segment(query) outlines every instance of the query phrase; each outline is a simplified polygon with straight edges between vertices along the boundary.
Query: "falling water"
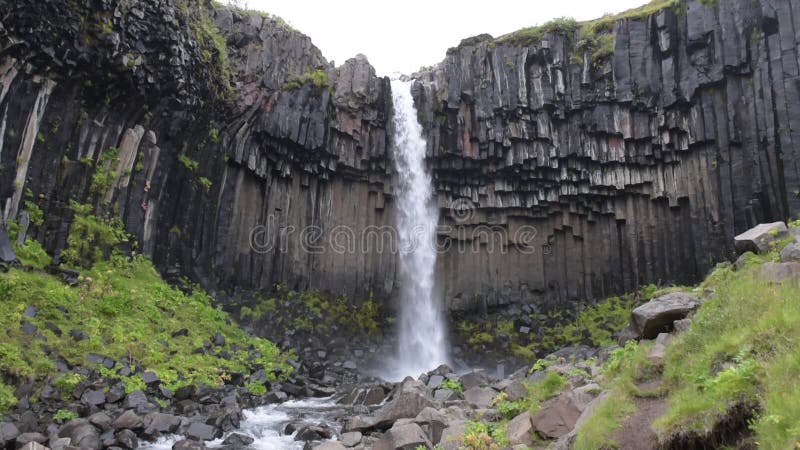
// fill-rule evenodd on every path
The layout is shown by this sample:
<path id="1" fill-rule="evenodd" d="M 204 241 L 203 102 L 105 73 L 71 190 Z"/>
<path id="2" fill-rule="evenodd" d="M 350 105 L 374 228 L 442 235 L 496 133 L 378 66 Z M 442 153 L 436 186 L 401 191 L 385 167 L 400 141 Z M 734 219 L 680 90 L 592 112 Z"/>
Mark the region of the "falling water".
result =
<path id="1" fill-rule="evenodd" d="M 439 302 L 434 293 L 434 278 L 436 259 L 435 236 L 438 219 L 438 211 L 433 198 L 431 177 L 425 166 L 426 141 L 422 136 L 422 128 L 418 121 L 411 91 L 411 83 L 393 79 L 392 88 L 394 112 L 394 162 L 398 174 L 397 199 L 400 282 L 400 309 L 397 366 L 394 370 L 396 379 L 408 375 L 415 376 L 424 371 L 430 370 L 447 361 L 445 326 Z"/>

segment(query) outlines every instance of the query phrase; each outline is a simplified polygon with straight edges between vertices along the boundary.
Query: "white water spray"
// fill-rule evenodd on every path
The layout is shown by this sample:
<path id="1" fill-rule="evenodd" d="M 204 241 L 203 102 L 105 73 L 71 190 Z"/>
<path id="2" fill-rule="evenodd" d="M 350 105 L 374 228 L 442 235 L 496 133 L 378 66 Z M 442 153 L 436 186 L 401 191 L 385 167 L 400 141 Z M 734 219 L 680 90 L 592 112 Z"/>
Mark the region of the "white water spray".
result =
<path id="1" fill-rule="evenodd" d="M 414 376 L 447 362 L 445 323 L 439 301 L 434 294 L 436 255 L 435 241 L 438 211 L 433 198 L 431 177 L 425 166 L 426 142 L 422 135 L 422 128 L 418 121 L 411 91 L 411 83 L 393 79 L 392 90 L 394 113 L 394 161 L 398 176 L 396 195 L 398 220 L 397 225 L 401 290 L 397 365 L 394 369 L 396 379 L 409 375 Z"/>

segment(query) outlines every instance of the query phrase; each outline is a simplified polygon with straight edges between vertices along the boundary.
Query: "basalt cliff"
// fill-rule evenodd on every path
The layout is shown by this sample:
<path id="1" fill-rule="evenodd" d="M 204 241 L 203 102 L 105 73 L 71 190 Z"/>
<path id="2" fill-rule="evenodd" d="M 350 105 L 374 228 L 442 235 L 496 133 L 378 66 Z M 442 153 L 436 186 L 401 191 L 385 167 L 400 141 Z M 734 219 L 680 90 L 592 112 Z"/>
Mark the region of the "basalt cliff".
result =
<path id="1" fill-rule="evenodd" d="M 19 221 L 31 204 L 44 211 L 44 221 L 28 231 L 54 254 L 66 247 L 76 203 L 91 205 L 94 213 L 118 216 L 135 239 L 135 250 L 148 254 L 165 274 L 188 276 L 218 295 L 270 290 L 278 283 L 296 291 L 314 288 L 363 299 L 371 294 L 390 303 L 397 291 L 396 255 L 374 243 L 394 222 L 391 87 L 360 55 L 335 67 L 306 37 L 277 18 L 189 0 L 0 0 L 0 198 L 4 219 Z M 546 29 L 536 36 L 474 37 L 449 50 L 441 63 L 415 74 L 414 97 L 425 133 L 441 217 L 438 288 L 450 310 L 523 303 L 544 309 L 629 291 L 644 283 L 686 283 L 699 279 L 718 261 L 734 254 L 732 236 L 760 222 L 782 220 L 800 213 L 800 23 L 800 4 L 786 0 L 686 0 L 662 9 L 613 19 L 589 38 L 576 27 Z"/>

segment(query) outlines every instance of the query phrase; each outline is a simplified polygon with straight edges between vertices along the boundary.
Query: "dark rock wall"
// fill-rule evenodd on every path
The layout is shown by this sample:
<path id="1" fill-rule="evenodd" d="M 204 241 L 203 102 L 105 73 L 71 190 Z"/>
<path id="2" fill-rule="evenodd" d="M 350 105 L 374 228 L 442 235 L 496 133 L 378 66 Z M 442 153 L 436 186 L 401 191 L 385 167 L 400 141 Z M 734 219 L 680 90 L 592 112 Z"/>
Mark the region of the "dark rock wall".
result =
<path id="1" fill-rule="evenodd" d="M 266 290 L 279 281 L 294 289 L 318 288 L 359 297 L 391 298 L 396 289 L 395 255 L 370 244 L 370 236 L 392 224 L 391 89 L 361 55 L 333 68 L 307 38 L 275 18 L 240 13 L 193 0 L 50 0 L 38 2 L 0 0 L 0 196 L 4 217 L 15 218 L 28 198 L 45 210 L 47 222 L 33 232 L 52 252 L 64 247 L 71 215 L 68 199 L 93 203 L 98 213 L 119 214 L 140 246 L 166 274 L 188 274 L 212 290 Z M 691 282 L 733 251 L 731 236 L 759 221 L 786 218 L 800 210 L 796 149 L 800 149 L 800 80 L 798 52 L 800 5 L 790 1 L 719 0 L 714 7 L 688 0 L 685 12 L 664 11 L 645 19 L 616 21 L 614 58 L 575 65 L 574 36 L 549 35 L 539 44 L 524 46 L 479 42 L 451 50 L 440 65 L 420 75 L 414 93 L 426 134 L 442 213 L 440 241 L 450 246 L 439 259 L 439 288 L 451 309 L 520 302 L 549 306 L 631 290 L 641 283 Z M 225 39 L 233 89 L 227 91 L 204 33 L 210 21 Z M 106 164 L 101 155 L 112 147 L 119 149 L 111 189 L 91 193 L 92 176 Z M 291 83 L 307 74 L 325 72 L 327 83 Z"/>

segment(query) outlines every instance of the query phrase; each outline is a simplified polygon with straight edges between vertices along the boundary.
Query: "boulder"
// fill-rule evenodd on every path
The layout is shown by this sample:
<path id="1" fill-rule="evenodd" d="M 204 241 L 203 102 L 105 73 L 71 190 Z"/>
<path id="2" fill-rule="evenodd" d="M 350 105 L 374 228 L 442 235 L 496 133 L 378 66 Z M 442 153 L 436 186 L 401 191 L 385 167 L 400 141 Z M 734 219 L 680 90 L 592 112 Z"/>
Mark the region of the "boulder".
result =
<path id="1" fill-rule="evenodd" d="M 16 256 L 14 252 L 12 244 L 7 232 L 4 227 L 0 226 L 0 262 L 5 263 L 11 263 L 16 261 Z"/>
<path id="2" fill-rule="evenodd" d="M 531 433 L 533 428 L 532 419 L 530 413 L 526 411 L 518 415 L 508 422 L 507 429 L 507 437 L 511 445 L 522 445 L 531 446 L 533 445 Z"/>
<path id="3" fill-rule="evenodd" d="M 106 413 L 101 411 L 94 414 L 88 417 L 89 422 L 101 430 L 105 431 L 111 428 L 113 422 L 111 418 Z"/>
<path id="4" fill-rule="evenodd" d="M 350 432 L 344 433 L 339 437 L 339 442 L 346 447 L 353 447 L 357 445 L 361 442 L 363 435 L 359 432 Z"/>
<path id="5" fill-rule="evenodd" d="M 294 438 L 295 441 L 317 441 L 331 438 L 333 434 L 329 428 L 321 425 L 306 425 L 298 430 Z"/>
<path id="6" fill-rule="evenodd" d="M 672 335 L 668 333 L 660 333 L 657 337 L 655 342 L 653 346 L 650 350 L 648 354 L 648 358 L 653 364 L 660 365 L 662 364 L 666 353 L 667 348 L 672 339 Z"/>
<path id="7" fill-rule="evenodd" d="M 203 423 L 195 422 L 190 425 L 185 434 L 190 439 L 200 441 L 210 441 L 215 439 L 221 435 L 218 429 L 212 426 Z"/>
<path id="8" fill-rule="evenodd" d="M 784 237 L 788 232 L 788 228 L 784 222 L 776 222 L 770 223 L 760 224 L 734 237 L 734 244 L 737 252 L 742 253 L 749 251 L 756 253 L 764 253 L 770 251 L 770 244 Z"/>
<path id="9" fill-rule="evenodd" d="M 527 397 L 528 393 L 527 389 L 521 381 L 517 380 L 512 380 L 501 390 L 506 394 L 509 401 L 513 401 Z"/>
<path id="10" fill-rule="evenodd" d="M 177 442 L 172 446 L 172 450 L 204 450 L 208 447 L 202 442 L 191 440 L 182 440 Z"/>
<path id="11" fill-rule="evenodd" d="M 34 442 L 42 444 L 46 443 L 48 440 L 47 436 L 37 432 L 29 432 L 20 434 L 16 438 L 16 442 L 17 446 L 21 446 L 30 442 Z"/>
<path id="12" fill-rule="evenodd" d="M 589 403 L 586 406 L 570 432 L 565 435 L 561 436 L 555 444 L 552 450 L 572 450 L 574 440 L 582 424 L 592 417 L 598 407 L 611 396 L 608 391 L 604 391 L 597 397 Z"/>
<path id="13" fill-rule="evenodd" d="M 9 442 L 14 441 L 19 436 L 20 432 L 16 425 L 10 422 L 0 422 L 0 448 L 5 448 Z"/>
<path id="14" fill-rule="evenodd" d="M 800 262 L 783 262 L 779 263 L 773 262 L 766 262 L 760 268 L 760 277 L 765 281 L 772 283 L 782 283 L 788 280 L 795 280 L 800 279 Z"/>
<path id="15" fill-rule="evenodd" d="M 780 256 L 782 262 L 800 262 L 800 242 L 795 241 L 789 244 L 781 251 Z"/>
<path id="16" fill-rule="evenodd" d="M 81 403 L 91 406 L 100 406 L 104 404 L 106 400 L 106 395 L 104 391 L 99 389 L 97 390 L 86 390 L 82 393 L 81 398 Z"/>
<path id="17" fill-rule="evenodd" d="M 336 441 L 328 441 L 314 446 L 312 450 L 346 450 L 345 446 L 341 443 Z"/>
<path id="18" fill-rule="evenodd" d="M 388 432 L 383 435 L 373 448 L 373 450 L 414 450 L 421 446 L 425 448 L 431 448 L 433 446 L 420 426 L 414 423 L 406 423 L 408 424 L 397 425 L 393 426 Z"/>
<path id="19" fill-rule="evenodd" d="M 414 422 L 420 426 L 426 434 L 432 443 L 436 444 L 440 441 L 443 430 L 447 427 L 448 421 L 444 414 L 435 409 L 430 407 L 427 407 L 418 414 L 414 420 Z"/>
<path id="20" fill-rule="evenodd" d="M 138 439 L 135 433 L 128 429 L 124 429 L 117 432 L 115 436 L 117 442 L 124 448 L 131 450 L 138 449 Z"/>
<path id="21" fill-rule="evenodd" d="M 443 431 L 439 445 L 443 450 L 461 450 L 464 448 L 463 443 L 463 437 L 466 431 L 467 426 L 465 420 L 451 420 L 447 428 Z"/>
<path id="22" fill-rule="evenodd" d="M 99 450 L 104 447 L 100 439 L 99 431 L 86 419 L 72 419 L 62 426 L 57 436 L 61 438 L 68 437 L 71 441 L 71 445 L 79 447 L 83 449 Z"/>
<path id="23" fill-rule="evenodd" d="M 231 446 L 235 448 L 240 448 L 248 446 L 254 442 L 254 438 L 248 435 L 242 433 L 234 432 L 224 439 L 225 440 L 221 443 L 226 446 Z"/>
<path id="24" fill-rule="evenodd" d="M 497 392 L 493 389 L 485 387 L 477 387 L 477 386 L 466 390 L 463 395 L 468 404 L 475 408 L 488 408 L 492 406 L 493 401 L 497 394 Z"/>
<path id="25" fill-rule="evenodd" d="M 126 410 L 112 423 L 112 427 L 117 430 L 124 429 L 128 429 L 135 430 L 139 429 L 143 427 L 143 421 L 141 417 L 136 414 L 133 410 Z"/>
<path id="26" fill-rule="evenodd" d="M 631 318 L 631 324 L 634 330 L 641 338 L 648 339 L 652 339 L 662 332 L 667 332 L 672 330 L 674 321 L 685 318 L 688 314 L 698 308 L 701 304 L 700 300 L 693 296 L 682 292 L 674 292 L 655 298 L 633 310 Z"/>
<path id="27" fill-rule="evenodd" d="M 39 443 L 35 442 L 29 442 L 24 445 L 23 445 L 17 449 L 20 450 L 50 450 L 49 448 Z"/>
<path id="28" fill-rule="evenodd" d="M 674 329 L 674 331 L 678 333 L 688 331 L 690 328 L 692 323 L 692 319 L 687 318 L 685 319 L 677 320 L 673 323 Z"/>
<path id="29" fill-rule="evenodd" d="M 419 381 L 407 378 L 397 389 L 394 399 L 380 408 L 371 416 L 356 416 L 346 422 L 343 431 L 362 431 L 373 429 L 386 429 L 399 419 L 416 417 L 424 408 L 434 406 L 433 402 L 430 398 L 430 394 L 426 387 Z"/>
<path id="30" fill-rule="evenodd" d="M 532 425 L 540 436 L 547 439 L 553 439 L 558 438 L 570 432 L 574 427 L 576 422 L 590 400 L 571 391 L 562 394 L 555 398 L 544 402 L 539 410 L 531 419 Z"/>
<path id="31" fill-rule="evenodd" d="M 467 390 L 476 387 L 485 386 L 489 384 L 489 377 L 483 369 L 479 369 L 468 373 L 461 376 L 459 381 L 460 381 L 462 385 L 464 390 Z"/>

